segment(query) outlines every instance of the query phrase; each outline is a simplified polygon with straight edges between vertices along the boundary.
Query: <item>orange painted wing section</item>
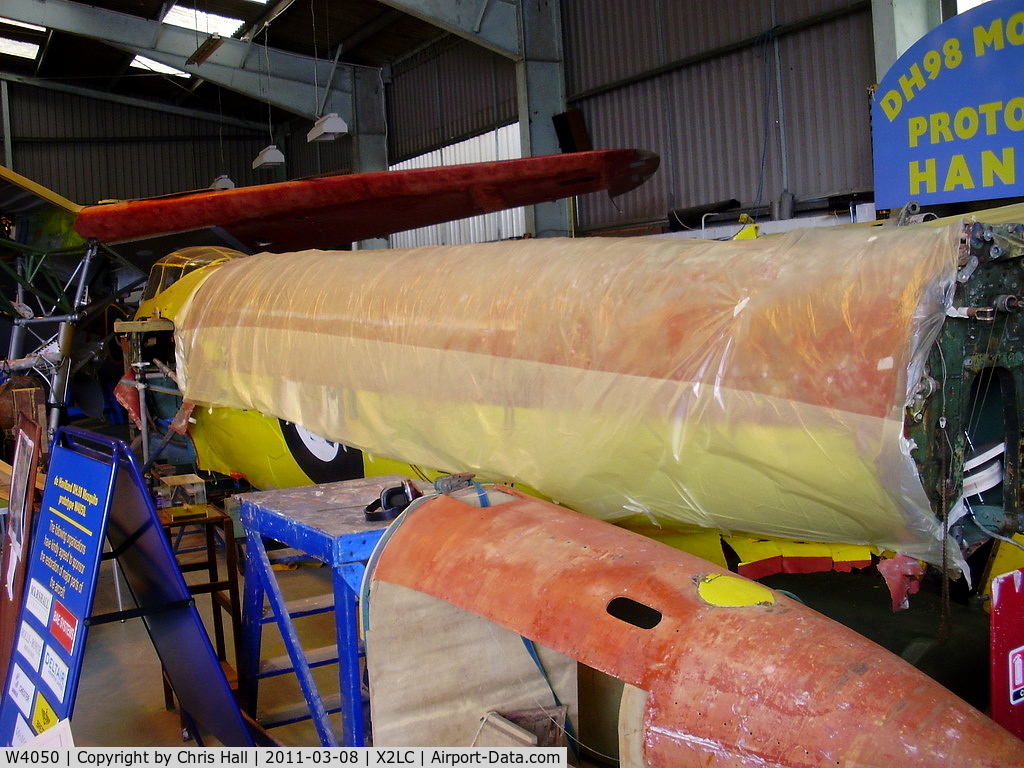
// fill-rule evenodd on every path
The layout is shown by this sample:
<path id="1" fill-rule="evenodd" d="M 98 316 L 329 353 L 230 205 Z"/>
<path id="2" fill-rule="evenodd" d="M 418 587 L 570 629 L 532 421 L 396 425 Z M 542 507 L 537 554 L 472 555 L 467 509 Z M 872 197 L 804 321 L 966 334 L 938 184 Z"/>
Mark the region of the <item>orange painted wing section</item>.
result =
<path id="1" fill-rule="evenodd" d="M 615 196 L 637 187 L 658 168 L 658 156 L 649 153 L 629 149 L 575 153 L 433 168 L 324 177 L 218 191 L 214 190 L 85 207 L 79 214 L 74 227 L 82 236 L 110 244 L 218 226 L 254 251 L 286 252 L 311 248 L 340 248 L 352 242 L 474 215 L 604 190 Z"/>
<path id="2" fill-rule="evenodd" d="M 482 510 L 446 496 L 429 499 L 410 511 L 391 534 L 373 570 L 372 579 L 401 585 L 442 599 L 649 692 L 643 722 L 644 757 L 651 768 L 810 766 L 929 768 L 940 765 L 997 768 L 1022 764 L 1024 743 L 897 656 L 789 598 L 755 585 L 706 561 L 603 522 L 517 493 L 519 499 Z M 714 576 L 759 589 L 768 597 L 740 603 L 708 602 L 698 588 Z M 611 615 L 609 605 L 614 598 L 627 598 L 657 611 L 661 618 L 651 629 Z"/>

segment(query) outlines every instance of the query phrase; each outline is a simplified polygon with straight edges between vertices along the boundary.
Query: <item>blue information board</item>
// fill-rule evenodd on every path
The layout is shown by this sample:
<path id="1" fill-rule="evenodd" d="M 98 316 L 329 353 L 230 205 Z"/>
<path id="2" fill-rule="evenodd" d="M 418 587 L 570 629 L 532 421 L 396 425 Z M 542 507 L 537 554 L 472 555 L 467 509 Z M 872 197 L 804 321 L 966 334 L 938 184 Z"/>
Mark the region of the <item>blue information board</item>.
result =
<path id="1" fill-rule="evenodd" d="M 1024 196 L 1024 90 L 1020 87 L 1024 65 L 1024 0 L 991 0 L 941 24 L 908 49 L 888 71 L 875 91 L 871 112 L 874 162 L 875 205 L 879 208 L 897 208 L 911 201 L 929 205 Z"/>
<path id="2" fill-rule="evenodd" d="M 212 736 L 225 746 L 252 746 L 261 736 L 241 714 L 164 531 L 134 457 L 124 442 L 79 429 L 63 428 L 55 436 L 36 531 L 33 537 L 15 645 L 0 707 L 0 744 L 18 746 L 72 714 L 80 675 L 104 540 L 108 540 L 138 608 L 123 615 L 141 616 L 174 690 L 193 727 L 198 742 L 204 734 Z"/>
<path id="3" fill-rule="evenodd" d="M 22 605 L 3 703 L 0 707 L 0 733 L 5 744 L 18 745 L 70 715 L 76 694 L 85 639 L 85 624 L 91 612 L 116 466 L 66 449 L 54 448 L 29 558 Z"/>

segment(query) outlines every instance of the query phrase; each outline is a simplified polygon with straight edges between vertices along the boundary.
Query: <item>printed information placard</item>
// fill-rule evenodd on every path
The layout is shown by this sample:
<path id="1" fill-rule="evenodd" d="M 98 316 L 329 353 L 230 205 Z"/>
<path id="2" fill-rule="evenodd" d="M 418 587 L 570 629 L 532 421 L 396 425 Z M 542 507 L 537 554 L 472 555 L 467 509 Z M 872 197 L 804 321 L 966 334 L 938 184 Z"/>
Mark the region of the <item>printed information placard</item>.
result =
<path id="1" fill-rule="evenodd" d="M 84 651 L 85 623 L 91 611 L 117 465 L 77 453 L 55 444 L 29 558 L 23 602 L 3 700 L 0 706 L 0 738 L 6 745 L 19 745 L 71 715 Z"/>
<path id="2" fill-rule="evenodd" d="M 72 427 L 63 427 L 55 434 L 49 471 L 32 544 L 14 648 L 0 706 L 0 743 L 18 748 L 71 716 L 82 667 L 88 625 L 124 618 L 142 618 L 197 744 L 207 736 L 228 747 L 253 747 L 256 738 L 242 714 L 159 519 L 143 475 L 126 442 Z M 104 540 L 108 542 L 136 604 L 134 608 L 100 617 L 91 616 Z"/>

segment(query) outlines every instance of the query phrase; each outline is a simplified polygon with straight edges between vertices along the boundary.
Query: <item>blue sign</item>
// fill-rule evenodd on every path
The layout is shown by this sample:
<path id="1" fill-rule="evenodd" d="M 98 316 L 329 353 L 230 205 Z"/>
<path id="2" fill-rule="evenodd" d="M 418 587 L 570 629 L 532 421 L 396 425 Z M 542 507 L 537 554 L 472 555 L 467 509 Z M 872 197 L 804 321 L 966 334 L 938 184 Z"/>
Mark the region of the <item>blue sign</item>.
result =
<path id="1" fill-rule="evenodd" d="M 254 746 L 256 735 L 242 715 L 159 519 L 143 477 L 129 447 L 122 441 L 66 426 L 54 438 L 46 486 L 31 549 L 15 645 L 0 707 L 0 744 L 18 746 L 72 715 L 89 624 L 120 618 L 142 617 L 197 744 L 208 734 L 225 746 Z M 138 607 L 99 617 L 91 615 L 104 540 L 108 541 Z"/>
<path id="2" fill-rule="evenodd" d="M 911 200 L 927 205 L 1024 196 L 1024 0 L 992 0 L 944 22 L 916 43 L 893 65 L 875 92 L 872 105 L 875 199 L 877 208 L 899 208 Z"/>
<path id="3" fill-rule="evenodd" d="M 22 607 L 0 715 L 0 741 L 8 745 L 19 745 L 71 715 L 85 646 L 86 622 L 91 612 L 116 466 L 55 445 L 28 562 Z"/>

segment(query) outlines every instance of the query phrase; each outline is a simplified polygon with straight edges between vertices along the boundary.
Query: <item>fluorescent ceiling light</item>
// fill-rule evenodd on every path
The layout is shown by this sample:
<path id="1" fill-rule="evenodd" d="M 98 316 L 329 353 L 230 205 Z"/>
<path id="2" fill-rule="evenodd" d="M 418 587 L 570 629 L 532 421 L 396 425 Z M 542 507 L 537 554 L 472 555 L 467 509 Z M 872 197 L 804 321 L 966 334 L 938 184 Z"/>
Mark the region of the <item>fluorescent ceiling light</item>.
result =
<path id="1" fill-rule="evenodd" d="M 4 17 L 0 17 L 0 24 L 4 24 L 23 28 L 35 31 L 41 32 L 45 31 L 45 27 L 40 26 L 11 19 Z"/>
<path id="2" fill-rule="evenodd" d="M 0 38 L 0 53 L 31 59 L 35 58 L 39 50 L 39 46 L 35 44 L 26 42 L 18 41 L 6 38 Z"/>
<path id="3" fill-rule="evenodd" d="M 158 73 L 189 78 L 189 74 L 146 57 L 139 55 L 134 58 L 130 66 L 137 69 L 142 69 Z"/>
<path id="4" fill-rule="evenodd" d="M 208 34 L 218 34 L 224 37 L 230 37 L 243 26 L 243 20 L 203 12 L 192 8 L 174 5 L 163 18 L 164 23 Z"/>
<path id="5" fill-rule="evenodd" d="M 345 121 L 335 113 L 330 113 L 317 120 L 313 127 L 307 134 L 307 142 L 333 140 L 348 133 L 348 127 Z"/>
<path id="6" fill-rule="evenodd" d="M 276 145 L 270 144 L 258 153 L 252 164 L 252 169 L 263 168 L 271 168 L 284 165 L 285 161 L 283 153 L 278 149 Z"/>

